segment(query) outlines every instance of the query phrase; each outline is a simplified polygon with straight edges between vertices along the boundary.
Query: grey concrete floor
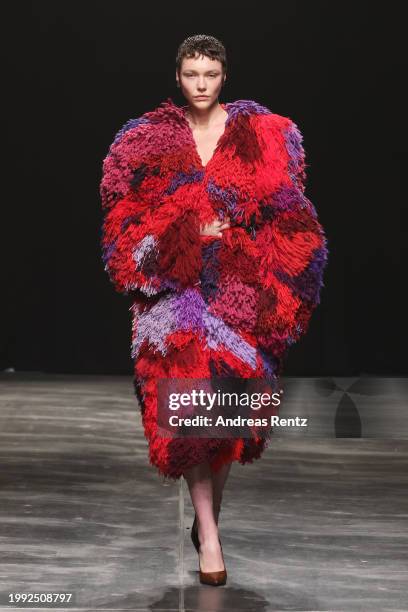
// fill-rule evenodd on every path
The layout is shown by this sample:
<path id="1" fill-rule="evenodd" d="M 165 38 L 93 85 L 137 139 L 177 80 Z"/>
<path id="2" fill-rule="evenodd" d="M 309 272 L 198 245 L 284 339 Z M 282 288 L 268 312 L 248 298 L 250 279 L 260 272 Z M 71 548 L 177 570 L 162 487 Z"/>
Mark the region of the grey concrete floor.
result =
<path id="1" fill-rule="evenodd" d="M 234 462 L 226 488 L 220 522 L 220 531 L 228 574 L 226 587 L 201 586 L 198 580 L 198 559 L 189 537 L 194 513 L 185 481 L 174 482 L 161 478 L 147 460 L 147 445 L 130 377 L 47 375 L 31 373 L 1 373 L 0 378 L 0 610 L 18 609 L 18 605 L 9 603 L 9 593 L 73 593 L 70 605 L 26 604 L 19 609 L 195 611 L 267 611 L 271 610 L 344 611 L 408 611 L 408 440 L 403 425 L 406 421 L 407 380 L 287 379 L 288 414 L 302 389 L 304 410 L 315 418 L 309 430 L 296 433 L 277 431 L 261 459 L 245 466 Z M 351 437 L 335 438 L 345 428 Z"/>

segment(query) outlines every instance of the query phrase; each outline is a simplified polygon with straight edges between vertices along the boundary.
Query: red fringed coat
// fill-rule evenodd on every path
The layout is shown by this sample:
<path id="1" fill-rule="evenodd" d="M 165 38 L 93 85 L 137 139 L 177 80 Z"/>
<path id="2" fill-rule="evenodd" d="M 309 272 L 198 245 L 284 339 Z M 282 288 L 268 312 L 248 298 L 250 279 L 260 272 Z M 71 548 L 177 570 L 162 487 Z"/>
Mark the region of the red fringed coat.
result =
<path id="1" fill-rule="evenodd" d="M 104 213 L 101 243 L 105 268 L 117 291 L 132 297 L 132 337 L 131 352 L 134 362 L 134 387 L 140 403 L 145 435 L 149 443 L 149 460 L 163 475 L 177 480 L 187 468 L 207 459 L 215 471 L 225 462 L 238 461 L 243 464 L 260 457 L 266 445 L 265 437 L 226 439 L 192 438 L 163 438 L 158 434 L 156 379 L 161 378 L 204 378 L 230 376 L 244 378 L 265 378 L 278 384 L 287 348 L 306 332 L 311 314 L 318 303 L 328 254 L 327 241 L 313 205 L 305 195 L 305 155 L 300 131 L 294 122 L 251 100 L 239 100 L 221 105 L 228 115 L 224 131 L 209 162 L 203 167 L 185 112 L 188 106 L 179 107 L 169 98 L 155 109 L 127 122 L 117 133 L 104 161 L 100 191 Z M 200 236 L 200 226 L 229 215 L 231 227 L 223 231 L 222 237 Z"/>

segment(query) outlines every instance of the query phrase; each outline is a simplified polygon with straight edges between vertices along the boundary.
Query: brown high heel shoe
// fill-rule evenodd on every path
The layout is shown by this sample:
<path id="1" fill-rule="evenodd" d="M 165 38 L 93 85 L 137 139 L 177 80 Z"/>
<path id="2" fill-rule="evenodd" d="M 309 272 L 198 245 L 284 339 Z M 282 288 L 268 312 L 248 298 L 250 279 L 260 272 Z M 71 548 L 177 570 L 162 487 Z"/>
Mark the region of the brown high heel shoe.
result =
<path id="1" fill-rule="evenodd" d="M 227 574 L 225 566 L 225 562 L 223 554 L 221 542 L 220 543 L 224 565 L 224 569 L 219 571 L 208 572 L 204 572 L 201 570 L 200 559 L 199 562 L 199 571 L 200 583 L 209 585 L 214 586 L 221 586 L 226 584 L 227 580 Z"/>

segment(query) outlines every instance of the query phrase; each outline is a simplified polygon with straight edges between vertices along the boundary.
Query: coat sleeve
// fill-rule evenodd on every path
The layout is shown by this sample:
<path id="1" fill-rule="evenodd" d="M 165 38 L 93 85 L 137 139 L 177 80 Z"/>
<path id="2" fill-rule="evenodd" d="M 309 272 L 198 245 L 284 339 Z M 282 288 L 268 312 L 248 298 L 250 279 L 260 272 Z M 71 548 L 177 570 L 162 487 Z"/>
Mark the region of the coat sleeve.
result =
<path id="1" fill-rule="evenodd" d="M 159 164 L 159 153 L 150 129 L 149 121 L 142 117 L 127 122 L 116 135 L 103 162 L 100 186 L 103 214 L 101 238 L 102 256 L 104 267 L 117 291 L 126 295 L 139 290 L 148 297 L 165 290 L 174 290 L 199 285 L 202 262 L 201 250 L 204 243 L 200 234 L 199 218 L 193 202 L 180 213 L 180 200 L 179 189 L 173 194 L 167 185 Z"/>
<path id="2" fill-rule="evenodd" d="M 320 292 L 323 285 L 323 274 L 328 255 L 327 241 L 313 204 L 305 195 L 305 153 L 302 143 L 303 137 L 298 127 L 292 120 L 285 118 L 285 122 L 279 126 L 278 138 L 274 137 L 274 141 L 279 143 L 285 167 L 285 179 L 273 193 L 272 197 L 262 202 L 260 210 L 261 219 L 257 229 L 255 241 L 259 264 L 258 269 L 261 290 L 259 294 L 256 333 L 259 344 L 265 351 L 269 351 L 277 356 L 281 355 L 307 331 L 312 313 L 320 301 Z M 266 172 L 273 173 L 276 166 L 276 145 L 273 144 L 271 157 L 266 150 Z"/>

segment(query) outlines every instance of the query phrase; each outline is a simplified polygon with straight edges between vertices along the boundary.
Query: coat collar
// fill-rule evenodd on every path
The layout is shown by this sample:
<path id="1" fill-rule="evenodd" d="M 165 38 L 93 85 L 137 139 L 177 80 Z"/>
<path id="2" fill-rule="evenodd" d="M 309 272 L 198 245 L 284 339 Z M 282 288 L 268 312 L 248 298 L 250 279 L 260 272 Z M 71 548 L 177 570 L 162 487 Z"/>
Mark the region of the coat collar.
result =
<path id="1" fill-rule="evenodd" d="M 195 159 L 196 164 L 200 170 L 205 171 L 224 148 L 234 144 L 235 152 L 243 162 L 251 163 L 256 159 L 261 157 L 261 149 L 255 132 L 250 121 L 252 116 L 270 114 L 271 112 L 268 108 L 252 100 L 241 99 L 231 102 L 220 103 L 228 114 L 224 132 L 218 142 L 213 156 L 204 167 L 198 153 L 191 129 L 186 117 L 186 112 L 188 105 L 177 106 L 172 98 L 168 98 L 152 111 L 145 113 L 144 117 L 149 123 L 167 125 L 174 134 L 174 143 L 187 143 Z"/>
<path id="2" fill-rule="evenodd" d="M 221 103 L 223 107 L 228 113 L 227 124 L 232 123 L 243 117 L 249 117 L 253 115 L 264 114 L 270 114 L 271 112 L 268 108 L 252 100 L 241 99 L 231 102 Z M 153 111 L 147 114 L 152 121 L 155 117 L 158 120 L 173 120 L 182 124 L 186 122 L 185 112 L 188 108 L 188 105 L 179 106 L 175 104 L 172 98 L 168 97 L 165 101 L 161 102 L 159 106 Z"/>

